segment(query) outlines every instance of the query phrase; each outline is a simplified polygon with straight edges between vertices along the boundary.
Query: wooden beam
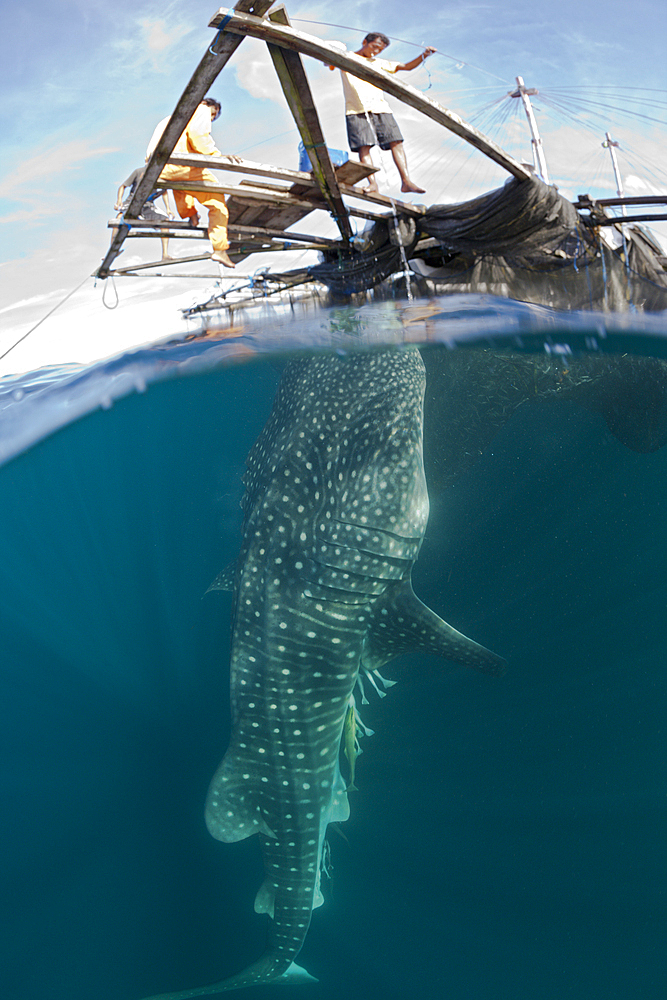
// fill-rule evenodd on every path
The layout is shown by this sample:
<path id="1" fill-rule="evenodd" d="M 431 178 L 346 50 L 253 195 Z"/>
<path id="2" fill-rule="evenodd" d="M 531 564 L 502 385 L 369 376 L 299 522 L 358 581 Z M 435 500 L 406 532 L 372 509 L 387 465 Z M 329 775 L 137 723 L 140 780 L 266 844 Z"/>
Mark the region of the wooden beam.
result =
<path id="1" fill-rule="evenodd" d="M 667 220 L 667 214 L 647 214 L 649 213 L 631 216 L 617 216 L 602 218 L 597 218 L 593 221 L 595 226 L 600 226 L 623 225 L 630 223 L 643 222 L 654 222 Z"/>
<path id="2" fill-rule="evenodd" d="M 327 65 L 331 65 L 348 72 L 388 93 L 439 123 L 496 162 L 520 181 L 528 180 L 533 173 L 504 151 L 494 142 L 454 113 L 409 85 L 398 80 L 395 74 L 389 74 L 373 67 L 369 60 L 350 52 L 342 52 L 320 39 L 289 27 L 248 15 L 221 8 L 211 22 L 211 26 L 215 26 L 225 19 L 227 31 L 244 35 L 248 35 L 315 58 Z"/>
<path id="3" fill-rule="evenodd" d="M 578 195 L 579 200 L 575 205 L 576 208 L 586 209 L 595 206 L 600 206 L 645 205 L 656 204 L 658 205 L 667 204 L 667 195 L 649 196 L 640 197 L 642 196 L 621 197 L 602 199 L 591 199 L 589 195 Z"/>
<path id="4" fill-rule="evenodd" d="M 315 242 L 328 246 L 334 246 L 339 244 L 338 240 L 313 235 L 289 232 L 285 230 L 231 224 L 227 227 L 229 234 L 238 233 L 243 236 L 275 237 L 292 241 L 311 243 Z M 182 238 L 184 228 L 187 235 L 194 233 L 203 236 L 207 234 L 207 227 L 191 227 L 187 223 L 169 222 L 149 222 L 142 219 L 132 223 L 132 229 L 150 229 L 159 231 L 151 235 L 169 235 L 174 238 Z M 121 219 L 108 221 L 108 228 L 117 228 L 124 224 Z M 173 232 L 165 232 L 172 229 L 176 230 Z"/>
<path id="5" fill-rule="evenodd" d="M 187 263 L 195 261 L 210 260 L 211 256 L 210 252 L 202 255 L 191 256 L 140 264 L 129 267 L 114 269 L 108 273 L 112 275 L 121 275 L 133 272 L 154 268 L 160 266 L 168 266 L 176 264 Z"/>
<path id="6" fill-rule="evenodd" d="M 313 169 L 313 176 L 345 242 L 349 243 L 353 235 L 346 207 L 342 197 L 300 54 L 269 43 L 268 49 L 289 107 L 295 121 Z M 273 23 L 289 27 L 289 19 L 283 6 L 268 14 Z"/>
<path id="7" fill-rule="evenodd" d="M 170 157 L 168 163 L 176 165 L 200 167 L 266 177 L 278 180 L 284 180 L 294 183 L 316 186 L 312 172 L 305 172 L 247 160 L 231 161 L 227 156 L 215 157 L 210 155 L 189 153 Z M 368 166 L 359 162 L 349 160 L 334 169 L 338 183 L 354 184 L 374 173 L 378 172 L 380 168 Z"/>
<path id="8" fill-rule="evenodd" d="M 233 195 L 235 199 L 250 202 L 269 202 L 275 204 L 277 208 L 283 205 L 290 205 L 310 211 L 326 209 L 326 205 L 321 198 L 313 199 L 296 198 L 287 191 L 284 193 L 269 189 L 238 185 L 212 184 L 201 181 L 188 181 L 177 180 L 173 181 L 160 181 L 161 188 L 196 192 L 208 192 L 229 195 Z M 130 219 L 130 225 L 134 224 Z"/>
<path id="9" fill-rule="evenodd" d="M 154 189 L 159 176 L 188 122 L 215 79 L 237 49 L 243 38 L 225 31 L 224 16 L 218 20 L 219 34 L 207 50 L 186 87 L 152 155 L 129 203 L 125 214 L 130 219 L 138 217 L 147 197 Z M 274 0 L 238 0 L 233 11 L 239 15 L 254 14 L 257 21 L 271 7 Z M 126 235 L 122 229 L 117 232 L 101 265 L 95 273 L 96 277 L 105 278 L 113 261 L 119 252 Z"/>
<path id="10" fill-rule="evenodd" d="M 210 184 L 203 181 L 184 181 L 176 180 L 160 182 L 162 188 L 190 191 L 205 191 L 230 195 L 242 202 L 273 202 L 277 208 L 283 205 L 290 205 L 310 211 L 326 210 L 327 206 L 323 199 L 306 197 L 292 194 L 289 189 L 279 190 L 276 186 L 266 187 L 253 184 L 243 185 Z M 342 185 L 340 190 L 351 197 L 382 206 L 393 211 L 394 205 L 397 211 L 417 217 L 421 217 L 425 210 L 423 206 L 411 205 L 378 193 L 369 193 Z M 347 214 L 355 214 L 351 207 L 346 207 Z M 136 224 L 130 220 L 130 225 Z"/>

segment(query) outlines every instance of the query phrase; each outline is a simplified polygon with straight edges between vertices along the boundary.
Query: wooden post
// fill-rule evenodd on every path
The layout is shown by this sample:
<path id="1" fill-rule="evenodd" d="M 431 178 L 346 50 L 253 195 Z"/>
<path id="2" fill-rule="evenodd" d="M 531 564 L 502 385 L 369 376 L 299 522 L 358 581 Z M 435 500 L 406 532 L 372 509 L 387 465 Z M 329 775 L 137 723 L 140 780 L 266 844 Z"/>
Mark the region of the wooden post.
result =
<path id="1" fill-rule="evenodd" d="M 296 123 L 313 168 L 313 175 L 345 242 L 349 242 L 353 235 L 347 210 L 340 191 L 303 64 L 299 53 L 269 43 L 267 46 L 288 104 Z M 290 26 L 286 9 L 282 6 L 269 14 L 269 19 L 274 23 Z"/>
<path id="2" fill-rule="evenodd" d="M 237 49 L 243 37 L 225 32 L 224 16 L 217 25 L 222 32 L 208 48 L 194 74 L 185 89 L 147 165 L 144 173 L 129 203 L 125 214 L 130 221 L 138 217 L 148 196 L 155 187 L 159 176 L 187 124 L 219 73 Z M 95 273 L 95 277 L 106 278 L 113 261 L 118 254 L 129 229 L 125 228 L 118 230 L 100 267 Z M 274 0 L 238 0 L 233 10 L 241 14 L 251 14 L 260 19 L 271 6 Z"/>

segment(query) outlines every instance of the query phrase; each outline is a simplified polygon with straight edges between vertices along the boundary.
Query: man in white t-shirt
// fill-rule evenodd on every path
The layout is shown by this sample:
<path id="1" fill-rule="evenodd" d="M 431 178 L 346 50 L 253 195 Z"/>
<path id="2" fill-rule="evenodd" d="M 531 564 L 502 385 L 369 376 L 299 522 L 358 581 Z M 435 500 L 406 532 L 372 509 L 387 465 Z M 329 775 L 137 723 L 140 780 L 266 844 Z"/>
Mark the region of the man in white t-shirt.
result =
<path id="1" fill-rule="evenodd" d="M 403 192 L 424 193 L 424 189 L 415 184 L 409 177 L 402 135 L 381 89 L 341 70 L 346 109 L 345 108 L 348 137 L 351 151 L 357 152 L 362 163 L 373 166 L 370 153 L 371 147 L 377 144 L 384 150 L 390 150 L 401 178 Z M 427 46 L 421 55 L 406 63 L 398 63 L 378 58 L 379 54 L 391 43 L 385 34 L 371 31 L 364 39 L 361 48 L 355 53 L 369 60 L 374 67 L 391 74 L 401 71 L 408 71 L 415 68 L 437 50 Z M 377 183 L 373 174 L 369 179 L 368 191 L 378 191 Z"/>

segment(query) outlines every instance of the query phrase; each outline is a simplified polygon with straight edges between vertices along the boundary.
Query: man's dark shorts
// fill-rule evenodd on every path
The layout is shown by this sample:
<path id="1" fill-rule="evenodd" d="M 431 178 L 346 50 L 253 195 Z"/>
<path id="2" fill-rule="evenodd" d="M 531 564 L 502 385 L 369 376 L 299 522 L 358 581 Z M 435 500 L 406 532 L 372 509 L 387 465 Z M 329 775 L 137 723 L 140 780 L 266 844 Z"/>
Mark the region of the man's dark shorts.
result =
<path id="1" fill-rule="evenodd" d="M 389 113 L 378 113 L 368 112 L 364 114 L 346 115 L 348 139 L 350 148 L 353 152 L 358 152 L 361 147 L 378 145 L 383 150 L 388 150 L 392 143 L 403 141 L 403 137 L 393 115 Z"/>

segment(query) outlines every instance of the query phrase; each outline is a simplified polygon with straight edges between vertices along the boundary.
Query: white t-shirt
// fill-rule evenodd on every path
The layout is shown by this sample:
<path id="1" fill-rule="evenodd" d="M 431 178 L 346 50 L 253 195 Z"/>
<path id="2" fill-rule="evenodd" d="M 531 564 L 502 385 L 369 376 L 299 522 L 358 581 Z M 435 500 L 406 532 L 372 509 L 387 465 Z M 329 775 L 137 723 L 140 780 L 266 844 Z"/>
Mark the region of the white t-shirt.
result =
<path id="1" fill-rule="evenodd" d="M 365 112 L 382 113 L 392 113 L 392 110 L 386 101 L 381 89 L 342 70 L 341 75 L 345 100 L 345 115 L 361 114 Z M 390 74 L 395 73 L 399 63 L 379 58 L 369 58 L 361 57 L 373 67 Z"/>

